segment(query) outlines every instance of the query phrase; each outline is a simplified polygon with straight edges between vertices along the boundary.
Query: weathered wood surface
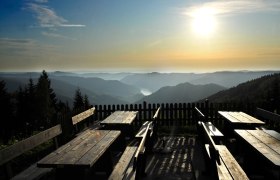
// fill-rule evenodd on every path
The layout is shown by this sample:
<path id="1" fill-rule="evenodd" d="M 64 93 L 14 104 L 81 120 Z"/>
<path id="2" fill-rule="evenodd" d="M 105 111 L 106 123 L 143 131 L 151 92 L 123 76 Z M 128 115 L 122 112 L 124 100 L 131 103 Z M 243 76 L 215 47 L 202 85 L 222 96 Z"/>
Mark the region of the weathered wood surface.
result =
<path id="1" fill-rule="evenodd" d="M 206 122 L 205 119 L 205 115 L 196 107 L 194 108 L 195 112 L 198 117 L 198 127 L 196 128 L 201 129 L 201 125 L 204 129 L 205 126 L 205 129 L 214 140 L 216 142 L 223 140 L 224 136 L 222 132 L 213 125 L 212 122 Z M 202 133 L 200 130 L 199 133 Z"/>
<path id="2" fill-rule="evenodd" d="M 39 179 L 46 175 L 47 174 L 52 172 L 53 170 L 53 168 L 38 168 L 36 164 L 31 165 L 29 168 L 28 168 L 19 174 L 15 176 L 10 180 L 26 180 Z"/>
<path id="3" fill-rule="evenodd" d="M 208 133 L 211 134 L 209 135 L 213 137 L 212 138 L 216 136 L 221 137 L 225 136 L 223 134 L 223 133 L 210 122 L 205 122 L 204 124 Z"/>
<path id="4" fill-rule="evenodd" d="M 205 117 L 205 115 L 196 107 L 195 106 L 195 111 L 197 114 L 200 121 L 204 121 Z"/>
<path id="5" fill-rule="evenodd" d="M 142 126 L 141 126 L 139 130 L 135 136 L 137 138 L 142 138 L 146 135 L 146 131 L 149 126 L 150 130 L 152 127 L 152 122 L 150 121 L 145 121 Z"/>
<path id="6" fill-rule="evenodd" d="M 221 171 L 221 174 L 219 174 L 219 177 L 228 177 L 229 173 L 231 177 L 231 179 L 243 179 L 241 180 L 249 179 L 241 167 L 229 151 L 226 146 L 222 145 L 216 145 L 217 150 L 218 148 L 219 154 L 221 156 L 219 156 L 221 164 L 222 165 L 217 164 L 217 166 L 222 170 L 217 172 L 220 173 Z M 222 166 L 226 167 L 226 172 L 222 167 Z M 223 179 L 227 179 L 229 178 L 225 178 Z M 219 178 L 222 179 L 224 178 Z"/>
<path id="7" fill-rule="evenodd" d="M 94 114 L 95 110 L 95 107 L 91 108 L 79 114 L 72 117 L 72 124 L 74 125 L 80 122 Z"/>
<path id="8" fill-rule="evenodd" d="M 245 113 L 241 112 L 222 111 L 218 111 L 219 114 L 221 115 L 227 120 L 231 123 L 233 124 L 237 123 L 238 124 L 244 123 L 245 124 L 262 125 L 266 124 L 265 123 L 265 122 L 259 120 Z"/>
<path id="9" fill-rule="evenodd" d="M 87 130 L 80 135 L 47 156 L 38 162 L 37 165 L 39 167 L 63 167 L 72 166 L 70 167 L 76 166 L 88 168 L 93 166 L 93 165 L 105 152 L 116 139 L 120 135 L 120 131 L 95 130 Z"/>
<path id="10" fill-rule="evenodd" d="M 105 124 L 110 125 L 110 124 L 114 125 L 123 125 L 127 124 L 128 125 L 132 124 L 132 123 L 135 119 L 137 115 L 138 112 L 136 111 L 116 111 L 113 113 L 100 123 L 102 125 L 107 125 Z"/>
<path id="11" fill-rule="evenodd" d="M 133 171 L 133 158 L 136 152 L 138 147 L 136 146 L 127 146 L 125 150 L 118 162 L 114 168 L 114 169 L 109 178 L 109 180 L 116 180 L 129 179 L 133 179 L 132 177 L 136 176 L 135 175 L 135 171 Z"/>
<path id="12" fill-rule="evenodd" d="M 12 145 L 0 151 L 0 165 L 5 163 L 20 155 L 49 140 L 61 134 L 62 133 L 61 126 L 62 125 L 57 125 L 37 134 L 30 137 L 26 139 Z"/>
<path id="13" fill-rule="evenodd" d="M 275 135 L 272 135 L 262 130 L 235 130 L 236 134 L 238 135 L 244 140 L 252 147 L 263 156 L 273 164 L 275 168 L 280 168 L 280 140 L 274 137 L 279 137 L 280 134 L 274 131 L 273 134 Z"/>
<path id="14" fill-rule="evenodd" d="M 153 117 L 153 120 L 158 118 L 159 117 L 159 113 L 161 108 L 160 106 L 155 113 Z"/>
<path id="15" fill-rule="evenodd" d="M 217 171 L 215 172 L 210 172 L 213 174 L 219 179 L 249 179 L 246 174 L 232 155 L 229 151 L 226 146 L 222 145 L 216 145 L 207 127 L 204 122 L 199 123 L 202 127 L 205 134 L 206 142 L 205 146 L 206 150 L 211 162 L 212 166 L 216 166 L 211 169 Z"/>
<path id="16" fill-rule="evenodd" d="M 144 131 L 143 135 L 142 135 L 143 137 L 140 143 L 136 153 L 135 155 L 135 159 L 137 162 L 139 155 L 139 154 L 144 153 L 145 149 L 146 140 L 149 138 L 149 132 L 150 124 L 148 124 Z"/>

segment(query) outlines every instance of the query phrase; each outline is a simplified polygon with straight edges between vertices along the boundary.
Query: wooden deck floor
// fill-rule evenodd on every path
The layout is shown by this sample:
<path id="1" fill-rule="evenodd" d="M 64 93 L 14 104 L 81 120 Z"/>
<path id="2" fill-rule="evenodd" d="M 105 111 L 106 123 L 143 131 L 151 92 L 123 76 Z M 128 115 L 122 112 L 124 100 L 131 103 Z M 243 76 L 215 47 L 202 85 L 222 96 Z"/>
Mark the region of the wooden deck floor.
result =
<path id="1" fill-rule="evenodd" d="M 149 155 L 147 162 L 146 172 L 148 176 L 144 179 L 184 179 L 188 180 L 189 179 L 193 179 L 194 172 L 192 166 L 192 159 L 194 152 L 195 144 L 196 140 L 195 137 L 160 137 L 156 143 L 153 149 L 153 153 Z"/>

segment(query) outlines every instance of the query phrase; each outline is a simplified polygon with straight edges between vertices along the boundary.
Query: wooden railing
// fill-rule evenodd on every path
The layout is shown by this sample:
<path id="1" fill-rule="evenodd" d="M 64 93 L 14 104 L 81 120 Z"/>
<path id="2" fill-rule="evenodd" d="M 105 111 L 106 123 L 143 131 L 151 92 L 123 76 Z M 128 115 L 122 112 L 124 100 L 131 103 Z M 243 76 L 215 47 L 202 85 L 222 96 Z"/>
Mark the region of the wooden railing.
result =
<path id="1" fill-rule="evenodd" d="M 148 104 L 144 102 L 143 104 L 109 105 L 96 105 L 95 108 L 94 120 L 102 120 L 104 119 L 113 112 L 117 110 L 123 110 L 138 111 L 138 115 L 134 124 L 139 127 L 143 122 L 152 118 L 158 107 L 161 107 L 161 111 L 159 112 L 159 116 L 158 120 L 159 122 L 159 126 L 182 126 L 195 125 L 196 122 L 195 115 L 193 115 L 193 111 L 195 107 L 198 107 L 205 115 L 206 120 L 213 122 L 215 124 L 222 125 L 223 121 L 221 119 L 220 115 L 218 115 L 218 111 L 242 111 L 252 115 L 256 114 L 255 113 L 256 108 L 254 104 L 243 104 L 221 103 L 210 103 L 207 101 L 200 103 L 174 103 L 152 104 Z"/>

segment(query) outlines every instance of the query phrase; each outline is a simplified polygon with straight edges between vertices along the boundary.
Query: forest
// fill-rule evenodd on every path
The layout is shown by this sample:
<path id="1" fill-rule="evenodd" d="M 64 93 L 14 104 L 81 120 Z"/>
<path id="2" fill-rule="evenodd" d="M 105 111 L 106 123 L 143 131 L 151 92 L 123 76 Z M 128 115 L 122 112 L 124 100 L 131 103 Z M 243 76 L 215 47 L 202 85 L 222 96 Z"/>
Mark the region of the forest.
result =
<path id="1" fill-rule="evenodd" d="M 58 100 L 54 91 L 51 87 L 51 82 L 46 71 L 43 71 L 38 79 L 37 84 L 34 83 L 34 80 L 30 78 L 28 84 L 23 87 L 20 86 L 14 93 L 8 93 L 5 81 L 0 81 L 0 111 L 1 115 L 0 138 L 0 149 L 15 142 L 28 137 L 41 131 L 49 128 L 59 123 L 64 123 L 59 121 L 67 119 L 61 117 L 69 116 L 74 113 L 78 113 L 83 111 L 91 106 L 87 96 L 82 94 L 79 88 L 75 91 L 73 105 L 71 109 L 69 104 Z"/>

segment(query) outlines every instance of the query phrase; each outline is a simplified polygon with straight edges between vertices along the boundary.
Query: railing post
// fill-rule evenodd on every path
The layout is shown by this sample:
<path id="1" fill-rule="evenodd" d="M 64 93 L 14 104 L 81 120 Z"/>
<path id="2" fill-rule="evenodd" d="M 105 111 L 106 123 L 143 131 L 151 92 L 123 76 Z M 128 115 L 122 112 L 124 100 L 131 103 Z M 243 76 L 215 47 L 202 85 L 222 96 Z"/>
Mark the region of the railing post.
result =
<path id="1" fill-rule="evenodd" d="M 187 123 L 186 123 L 188 119 L 187 118 L 187 104 L 185 103 L 183 103 L 183 111 L 182 109 L 183 115 L 183 126 L 186 126 Z"/>
<path id="2" fill-rule="evenodd" d="M 145 121 L 147 118 L 146 114 L 147 112 L 147 104 L 145 100 L 143 103 L 143 120 Z"/>
<path id="3" fill-rule="evenodd" d="M 188 119 L 188 125 L 191 125 L 194 117 L 193 116 L 192 112 L 194 111 L 192 111 L 194 108 L 194 103 L 192 103 L 192 106 L 189 102 L 188 104 L 187 111 L 187 117 L 188 115 L 187 121 Z"/>
<path id="4" fill-rule="evenodd" d="M 152 117 L 152 108 L 150 102 L 148 105 L 148 119 L 149 121 Z"/>

